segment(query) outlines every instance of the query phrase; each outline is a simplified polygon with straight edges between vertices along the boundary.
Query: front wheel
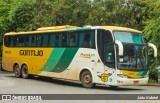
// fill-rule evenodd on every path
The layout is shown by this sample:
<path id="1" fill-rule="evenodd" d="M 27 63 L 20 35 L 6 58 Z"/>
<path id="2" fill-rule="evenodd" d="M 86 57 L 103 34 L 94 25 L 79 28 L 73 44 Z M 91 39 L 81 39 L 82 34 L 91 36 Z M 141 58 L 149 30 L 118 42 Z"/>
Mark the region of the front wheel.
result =
<path id="1" fill-rule="evenodd" d="M 81 82 L 83 86 L 83 87 L 87 88 L 91 88 L 96 84 L 93 83 L 93 79 L 91 73 L 88 71 L 84 71 L 81 76 Z"/>
<path id="2" fill-rule="evenodd" d="M 15 65 L 14 68 L 15 77 L 20 78 L 21 76 L 21 70 L 18 65 Z"/>
<path id="3" fill-rule="evenodd" d="M 28 71 L 28 68 L 25 64 L 22 68 L 22 76 L 25 80 L 26 79 L 29 77 Z"/>

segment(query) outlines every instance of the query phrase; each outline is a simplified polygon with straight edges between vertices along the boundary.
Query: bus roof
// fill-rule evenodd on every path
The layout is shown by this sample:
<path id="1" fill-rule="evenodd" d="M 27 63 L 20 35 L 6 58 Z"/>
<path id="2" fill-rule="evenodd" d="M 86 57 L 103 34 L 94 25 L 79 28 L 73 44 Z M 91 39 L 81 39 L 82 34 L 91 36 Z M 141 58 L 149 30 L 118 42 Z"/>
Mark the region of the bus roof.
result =
<path id="1" fill-rule="evenodd" d="M 125 31 L 136 32 L 141 33 L 140 31 L 133 29 L 124 27 L 112 26 L 90 26 L 80 27 L 76 26 L 64 25 L 65 26 L 60 26 L 46 27 L 39 28 L 35 31 L 21 32 L 11 32 L 4 34 L 7 35 L 12 35 L 27 34 L 32 34 L 45 33 L 56 32 L 71 31 L 83 30 L 98 29 L 106 29 L 112 31 L 118 30 L 116 31 L 120 30 L 118 31 Z"/>
<path id="2" fill-rule="evenodd" d="M 102 28 L 107 29 L 113 31 L 117 31 L 115 30 L 120 31 L 118 30 L 122 31 L 126 31 L 135 32 L 141 33 L 143 32 L 133 29 L 124 27 L 114 26 L 99 26 Z"/>

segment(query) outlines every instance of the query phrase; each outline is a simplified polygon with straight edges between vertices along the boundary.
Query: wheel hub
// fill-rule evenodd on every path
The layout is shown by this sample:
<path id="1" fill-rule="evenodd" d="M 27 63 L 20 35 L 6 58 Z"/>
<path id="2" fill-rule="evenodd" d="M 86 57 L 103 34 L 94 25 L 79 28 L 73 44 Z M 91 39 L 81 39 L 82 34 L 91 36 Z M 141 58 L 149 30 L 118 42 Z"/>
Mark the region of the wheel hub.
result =
<path id="1" fill-rule="evenodd" d="M 91 82 L 91 78 L 90 75 L 86 75 L 84 78 L 84 82 L 87 84 L 89 84 Z"/>

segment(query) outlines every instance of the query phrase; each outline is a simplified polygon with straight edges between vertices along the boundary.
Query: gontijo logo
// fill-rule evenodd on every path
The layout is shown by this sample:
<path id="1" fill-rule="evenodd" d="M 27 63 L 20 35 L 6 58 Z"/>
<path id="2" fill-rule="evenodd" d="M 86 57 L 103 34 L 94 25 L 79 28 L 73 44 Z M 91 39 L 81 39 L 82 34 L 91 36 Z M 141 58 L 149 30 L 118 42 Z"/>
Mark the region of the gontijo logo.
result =
<path id="1" fill-rule="evenodd" d="M 104 73 L 102 74 L 101 75 L 101 79 L 103 82 L 107 82 L 109 77 L 109 76 L 113 75 L 110 73 L 106 74 Z"/>
<path id="2" fill-rule="evenodd" d="M 38 51 L 34 50 L 20 50 L 19 53 L 21 56 L 43 56 L 43 50 L 36 50 Z"/>

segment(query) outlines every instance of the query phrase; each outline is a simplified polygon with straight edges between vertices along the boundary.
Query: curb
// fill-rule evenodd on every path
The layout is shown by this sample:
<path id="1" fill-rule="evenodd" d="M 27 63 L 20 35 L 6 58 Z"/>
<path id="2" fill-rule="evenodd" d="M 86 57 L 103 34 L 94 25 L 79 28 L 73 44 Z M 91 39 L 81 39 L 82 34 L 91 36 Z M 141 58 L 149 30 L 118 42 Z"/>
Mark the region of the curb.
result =
<path id="1" fill-rule="evenodd" d="M 160 83 L 149 83 L 145 86 L 160 86 Z"/>

